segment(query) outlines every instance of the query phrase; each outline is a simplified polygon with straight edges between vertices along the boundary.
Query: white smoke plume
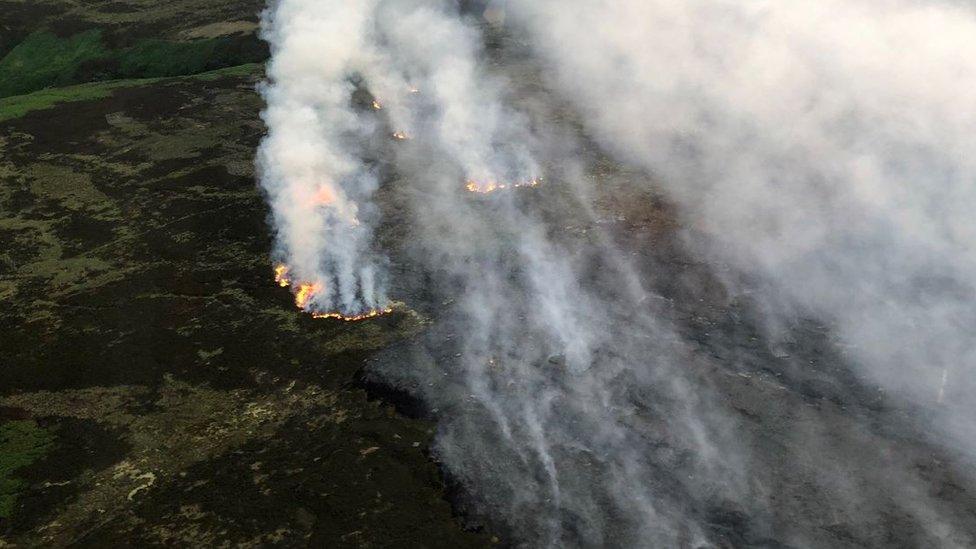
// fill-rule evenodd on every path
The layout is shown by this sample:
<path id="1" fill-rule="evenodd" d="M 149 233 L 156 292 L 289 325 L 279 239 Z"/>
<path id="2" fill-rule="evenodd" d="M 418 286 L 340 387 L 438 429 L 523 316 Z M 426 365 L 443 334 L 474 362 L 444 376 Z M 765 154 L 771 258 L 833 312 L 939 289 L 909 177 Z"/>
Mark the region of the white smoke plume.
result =
<path id="1" fill-rule="evenodd" d="M 389 350 L 371 364 L 372 374 L 423 399 L 440 425 L 435 455 L 467 494 L 459 504 L 476 524 L 486 524 L 529 546 L 627 547 L 968 545 L 976 542 L 971 512 L 976 413 L 965 397 L 972 386 L 976 281 L 972 127 L 976 113 L 967 92 L 976 81 L 976 16 L 959 5 L 895 0 L 799 3 L 650 0 L 510 0 L 506 2 L 278 0 L 265 15 L 265 35 L 273 47 L 265 94 L 268 135 L 258 158 L 275 219 L 280 256 L 294 280 L 322 283 L 309 308 L 354 313 L 386 306 L 386 290 L 434 318 L 423 340 Z M 656 192 L 664 192 L 685 239 L 662 237 L 623 215 L 656 219 Z M 878 405 L 877 387 L 896 405 Z"/>
<path id="2" fill-rule="evenodd" d="M 297 304 L 314 312 L 333 311 L 353 315 L 386 307 L 383 264 L 372 251 L 370 242 L 375 221 L 372 196 L 377 187 L 376 170 L 367 160 L 372 147 L 370 138 L 384 122 L 365 114 L 354 100 L 360 87 L 374 96 L 370 106 L 382 113 L 393 134 L 403 139 L 415 134 L 436 141 L 442 155 L 453 159 L 466 180 L 480 186 L 500 181 L 534 180 L 538 169 L 525 147 L 531 141 L 526 130 L 514 122 L 499 99 L 498 84 L 478 73 L 478 35 L 435 4 L 420 1 L 358 2 L 280 0 L 263 14 L 263 36 L 271 45 L 272 59 L 267 68 L 268 82 L 261 89 L 268 105 L 263 115 L 269 131 L 257 156 L 262 182 L 272 206 L 283 283 L 296 282 Z"/>
<path id="3" fill-rule="evenodd" d="M 976 17 L 971 6 L 940 2 L 862 0 L 794 3 L 659 0 L 542 2 L 513 0 L 507 4 L 552 65 L 561 88 L 578 103 L 601 142 L 627 161 L 648 169 L 679 205 L 686 225 L 706 235 L 709 255 L 757 278 L 765 290 L 760 296 L 780 318 L 811 314 L 835 327 L 834 334 L 863 367 L 861 373 L 922 405 L 949 405 L 956 441 L 973 441 L 976 409 L 968 403 L 976 370 L 976 215 L 976 133 L 976 110 L 969 91 L 976 85 Z"/>
<path id="4" fill-rule="evenodd" d="M 263 31 L 272 48 L 273 57 L 267 68 L 268 82 L 261 90 L 268 104 L 263 116 L 269 131 L 259 150 L 258 162 L 262 184 L 271 202 L 277 236 L 277 256 L 287 267 L 288 278 L 313 287 L 315 292 L 298 303 L 311 310 L 356 314 L 386 305 L 381 273 L 369 246 L 373 213 L 368 206 L 377 184 L 374 173 L 363 161 L 362 135 L 370 130 L 372 122 L 358 115 L 349 101 L 355 89 L 351 79 L 368 54 L 365 39 L 372 12 L 372 3 L 319 2 L 312 4 L 282 0 L 265 13 Z"/>

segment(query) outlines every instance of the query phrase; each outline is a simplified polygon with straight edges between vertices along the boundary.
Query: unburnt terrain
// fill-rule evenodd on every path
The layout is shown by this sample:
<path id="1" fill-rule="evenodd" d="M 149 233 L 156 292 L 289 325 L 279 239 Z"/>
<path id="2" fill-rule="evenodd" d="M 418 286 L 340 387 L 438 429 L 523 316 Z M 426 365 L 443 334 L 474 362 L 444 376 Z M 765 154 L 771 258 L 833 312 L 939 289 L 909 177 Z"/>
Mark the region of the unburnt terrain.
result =
<path id="1" fill-rule="evenodd" d="M 295 308 L 289 292 L 272 284 L 267 209 L 254 181 L 253 154 L 263 130 L 255 85 L 263 75 L 259 64 L 238 64 L 227 69 L 161 78 L 118 80 L 117 76 L 170 76 L 105 73 L 112 80 L 59 88 L 48 85 L 93 80 L 68 70 L 31 93 L 0 98 L 0 325 L 0 545 L 178 545 L 265 544 L 336 546 L 448 546 L 489 544 L 489 534 L 464 532 L 452 515 L 439 471 L 425 454 L 434 425 L 398 414 L 390 404 L 369 396 L 360 379 L 365 357 L 375 349 L 422 331 L 428 319 L 408 310 L 364 324 L 310 319 Z M 258 4 L 254 2 L 5 2 L 1 6 L 0 70 L 26 73 L 45 68 L 13 63 L 8 55 L 42 31 L 67 42 L 85 31 L 97 33 L 107 49 L 120 50 L 145 39 L 180 45 L 231 33 L 253 41 Z"/>

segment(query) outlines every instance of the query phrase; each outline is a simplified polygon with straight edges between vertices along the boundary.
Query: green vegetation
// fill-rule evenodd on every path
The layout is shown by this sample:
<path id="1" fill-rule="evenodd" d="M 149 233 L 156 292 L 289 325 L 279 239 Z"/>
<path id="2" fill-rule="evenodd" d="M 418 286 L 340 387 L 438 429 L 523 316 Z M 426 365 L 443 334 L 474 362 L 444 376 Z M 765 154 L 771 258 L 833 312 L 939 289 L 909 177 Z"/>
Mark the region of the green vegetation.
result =
<path id="1" fill-rule="evenodd" d="M 0 426 L 0 518 L 6 518 L 10 516 L 19 493 L 24 487 L 24 481 L 14 475 L 17 471 L 35 462 L 47 453 L 53 445 L 54 435 L 49 431 L 40 427 L 32 420 L 8 421 Z"/>
<path id="2" fill-rule="evenodd" d="M 54 89 L 47 89 L 23 95 L 0 98 L 0 122 L 20 117 L 32 111 L 50 108 L 61 103 L 99 99 L 110 96 L 114 89 L 159 83 L 164 78 L 145 78 L 143 79 L 126 79 L 77 85 Z M 258 73 L 261 66 L 258 62 L 204 72 L 187 76 L 194 79 L 209 80 L 224 77 L 239 77 Z"/>
<path id="3" fill-rule="evenodd" d="M 28 94 L 10 97 L 0 98 L 0 121 L 20 117 L 31 111 L 48 108 L 60 103 L 98 99 L 108 97 L 114 88 L 151 83 L 159 79 L 146 79 L 144 80 L 122 80 L 78 85 L 55 89 L 43 90 Z"/>
<path id="4" fill-rule="evenodd" d="M 230 66 L 263 61 L 266 56 L 265 46 L 254 36 L 213 38 L 189 41 L 176 41 L 153 39 L 142 39 L 127 47 L 109 49 L 104 43 L 101 30 L 94 29 L 66 38 L 60 38 L 50 33 L 41 31 L 33 33 L 0 60 L 0 98 L 29 93 L 51 87 L 59 87 L 82 82 L 130 78 L 151 78 L 187 75 Z"/>
<path id="5" fill-rule="evenodd" d="M 74 82 L 73 77 L 80 65 L 87 61 L 104 57 L 108 54 L 101 41 L 101 32 L 97 30 L 90 30 L 65 39 L 46 32 L 37 32 L 32 34 L 0 60 L 0 97 L 16 95 L 52 86 L 63 86 Z"/>
<path id="6" fill-rule="evenodd" d="M 248 54 L 242 51 L 236 51 L 228 38 L 218 38 L 184 42 L 176 42 L 160 40 L 144 40 L 119 54 L 119 73 L 124 76 L 156 77 L 185 75 L 199 73 L 207 70 L 239 64 L 243 62 L 260 60 L 261 56 Z"/>
<path id="7" fill-rule="evenodd" d="M 207 81 L 227 77 L 243 77 L 260 74 L 263 69 L 263 63 L 255 62 L 222 68 L 188 76 L 190 78 Z"/>

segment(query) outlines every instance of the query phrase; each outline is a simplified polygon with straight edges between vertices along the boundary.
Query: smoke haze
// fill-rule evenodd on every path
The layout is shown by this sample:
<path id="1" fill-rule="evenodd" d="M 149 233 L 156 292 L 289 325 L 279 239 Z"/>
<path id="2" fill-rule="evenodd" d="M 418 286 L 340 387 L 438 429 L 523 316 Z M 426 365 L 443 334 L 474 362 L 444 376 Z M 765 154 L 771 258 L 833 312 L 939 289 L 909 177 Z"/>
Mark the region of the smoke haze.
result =
<path id="1" fill-rule="evenodd" d="M 969 96 L 976 87 L 976 16 L 968 6 L 935 2 L 849 0 L 800 3 L 648 0 L 514 0 L 486 3 L 380 0 L 359 2 L 279 0 L 266 11 L 264 30 L 273 52 L 264 93 L 268 131 L 258 159 L 277 234 L 276 256 L 295 280 L 321 283 L 307 309 L 351 314 L 387 307 L 388 294 L 432 319 L 423 337 L 380 353 L 368 366 L 373 379 L 419 397 L 440 427 L 434 454 L 465 494 L 456 502 L 472 525 L 488 525 L 526 546 L 768 547 L 967 546 L 976 543 L 975 409 L 969 401 L 976 353 L 976 217 L 974 105 Z"/>
<path id="2" fill-rule="evenodd" d="M 968 92 L 976 82 L 976 19 L 970 9 L 936 2 L 808 2 L 787 6 L 775 3 L 683 2 L 574 2 L 572 11 L 563 2 L 511 2 L 553 67 L 561 88 L 577 101 L 603 143 L 626 160 L 649 170 L 680 206 L 685 225 L 706 234 L 706 254 L 757 277 L 773 313 L 812 314 L 836 327 L 834 336 L 849 346 L 864 374 L 922 403 L 959 404 L 967 420 L 956 427 L 972 426 L 975 412 L 966 402 L 976 358 L 976 289 L 974 156 L 976 112 Z M 952 380 L 947 394 L 943 378 Z"/>

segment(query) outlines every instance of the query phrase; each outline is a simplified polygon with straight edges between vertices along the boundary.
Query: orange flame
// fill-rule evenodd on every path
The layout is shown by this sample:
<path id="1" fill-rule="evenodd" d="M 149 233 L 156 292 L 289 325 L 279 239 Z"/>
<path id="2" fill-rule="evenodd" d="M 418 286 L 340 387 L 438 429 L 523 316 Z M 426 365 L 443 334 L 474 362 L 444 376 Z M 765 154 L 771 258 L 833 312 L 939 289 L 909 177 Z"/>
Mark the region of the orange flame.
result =
<path id="1" fill-rule="evenodd" d="M 377 100 L 373 100 L 371 104 L 372 108 L 375 110 L 380 110 L 382 109 L 382 105 Z"/>
<path id="2" fill-rule="evenodd" d="M 285 264 L 280 264 L 274 267 L 275 277 L 275 282 L 281 287 L 288 287 L 291 282 L 288 276 L 289 269 Z"/>
<path id="3" fill-rule="evenodd" d="M 487 181 L 483 181 L 467 180 L 465 186 L 466 190 L 470 192 L 482 194 L 488 194 L 500 190 L 510 188 L 533 187 L 540 185 L 543 178 L 534 178 L 529 180 L 517 181 L 513 183 L 503 183 L 491 180 Z"/>
<path id="4" fill-rule="evenodd" d="M 295 295 L 295 302 L 296 306 L 304 310 L 315 295 L 321 291 L 322 287 L 320 283 L 304 283 L 299 285 L 298 290 Z"/>
<path id="5" fill-rule="evenodd" d="M 405 140 L 409 139 L 409 137 L 406 133 L 401 131 L 397 131 L 392 134 L 392 137 L 397 140 Z"/>
<path id="6" fill-rule="evenodd" d="M 334 319 L 351 322 L 369 319 L 393 312 L 393 307 L 371 309 L 356 315 L 346 315 L 336 312 L 309 311 L 313 319 Z M 304 311 L 315 296 L 320 293 L 323 287 L 322 283 L 302 283 L 298 285 L 298 289 L 295 293 L 295 305 Z M 293 282 L 289 276 L 289 267 L 284 264 L 279 264 L 274 267 L 275 281 L 281 287 L 289 287 Z"/>
<path id="7" fill-rule="evenodd" d="M 350 322 L 358 321 L 376 317 L 393 312 L 394 308 L 390 307 L 380 309 L 371 309 L 363 313 L 356 315 L 345 315 L 335 312 L 329 312 L 325 313 L 321 312 L 313 312 L 312 317 L 316 319 L 335 319 Z"/>

